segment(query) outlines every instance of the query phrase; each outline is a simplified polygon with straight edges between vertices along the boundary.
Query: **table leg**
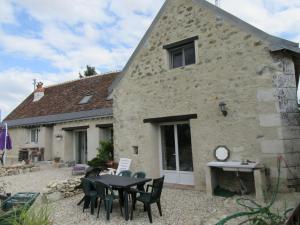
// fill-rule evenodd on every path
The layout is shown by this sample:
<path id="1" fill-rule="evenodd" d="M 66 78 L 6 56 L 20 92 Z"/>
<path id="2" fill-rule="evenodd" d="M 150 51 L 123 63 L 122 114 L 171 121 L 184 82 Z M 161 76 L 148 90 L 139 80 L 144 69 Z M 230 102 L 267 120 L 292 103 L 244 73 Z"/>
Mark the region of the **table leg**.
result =
<path id="1" fill-rule="evenodd" d="M 124 190 L 124 206 L 125 216 L 125 220 L 128 221 L 129 220 L 129 216 L 128 203 L 128 194 L 127 190 Z"/>

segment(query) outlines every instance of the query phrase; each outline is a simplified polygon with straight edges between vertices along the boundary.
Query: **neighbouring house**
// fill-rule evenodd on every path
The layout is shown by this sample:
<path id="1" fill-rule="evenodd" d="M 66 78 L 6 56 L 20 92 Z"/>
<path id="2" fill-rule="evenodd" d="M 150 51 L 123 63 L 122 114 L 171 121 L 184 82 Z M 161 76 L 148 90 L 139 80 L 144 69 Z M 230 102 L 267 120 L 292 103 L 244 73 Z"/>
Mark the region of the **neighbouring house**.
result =
<path id="1" fill-rule="evenodd" d="M 168 183 L 195 185 L 196 189 L 205 190 L 207 163 L 214 160 L 214 151 L 217 146 L 226 146 L 230 151 L 230 160 L 244 161 L 248 160 L 259 162 L 265 166 L 267 178 L 272 186 L 278 177 L 277 168 L 277 154 L 283 155 L 287 161 L 289 168 L 284 164 L 281 171 L 282 189 L 300 186 L 300 118 L 296 93 L 300 69 L 300 51 L 298 44 L 272 36 L 252 26 L 204 0 L 167 0 L 121 73 L 117 77 L 110 88 L 113 98 L 115 154 L 119 157 L 133 158 L 132 165 L 133 170 L 143 170 L 152 177 L 165 175 Z M 228 176 L 229 181 L 238 180 L 235 173 L 228 175 L 224 174 L 224 179 Z M 223 106 L 224 116 L 219 107 Z"/>
<path id="2" fill-rule="evenodd" d="M 43 87 L 43 83 L 38 83 L 36 90 L 29 96 L 14 110 L 9 114 L 5 120 L 8 124 L 10 134 L 13 140 L 13 150 L 9 152 L 8 159 L 11 163 L 24 160 L 52 160 L 57 156 L 65 162 L 85 163 L 97 155 L 97 149 L 101 140 L 112 140 L 113 133 L 112 101 L 107 99 L 108 88 L 117 75 L 117 73 L 102 75 L 98 75 L 64 83 L 47 87 Z"/>

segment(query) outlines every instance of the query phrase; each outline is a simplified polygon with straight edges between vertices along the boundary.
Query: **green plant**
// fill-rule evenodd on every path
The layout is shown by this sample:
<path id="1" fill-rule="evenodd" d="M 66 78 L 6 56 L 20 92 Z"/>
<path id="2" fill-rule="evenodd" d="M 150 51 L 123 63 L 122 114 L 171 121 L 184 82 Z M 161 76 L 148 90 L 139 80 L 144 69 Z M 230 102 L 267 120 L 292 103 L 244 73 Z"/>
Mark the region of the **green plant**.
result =
<path id="1" fill-rule="evenodd" d="M 104 166 L 108 160 L 113 160 L 113 145 L 111 141 L 101 141 L 99 147 L 98 149 L 97 147 L 98 152 L 97 157 L 88 162 L 88 165 L 92 167 L 97 167 Z"/>
<path id="2" fill-rule="evenodd" d="M 237 199 L 237 204 L 247 209 L 247 211 L 235 213 L 219 221 L 216 225 L 225 225 L 229 221 L 234 219 L 243 217 L 247 217 L 247 219 L 238 225 L 246 224 L 253 225 L 282 225 L 286 221 L 288 213 L 292 212 L 292 209 L 284 209 L 282 214 L 278 213 L 280 212 L 275 213 L 270 210 L 275 201 L 279 190 L 280 175 L 281 167 L 281 162 L 283 158 L 280 156 L 278 159 L 278 166 L 277 164 L 278 174 L 276 188 L 272 195 L 270 203 L 265 206 L 259 204 L 251 199 L 245 198 L 241 198 Z"/>
<path id="3" fill-rule="evenodd" d="M 43 206 L 39 208 L 34 208 L 30 210 L 29 211 L 27 207 L 25 207 L 19 211 L 15 211 L 17 212 L 9 218 L 5 220 L 5 224 L 16 225 L 52 225 L 53 223 L 50 216 L 49 207 L 47 206 Z"/>

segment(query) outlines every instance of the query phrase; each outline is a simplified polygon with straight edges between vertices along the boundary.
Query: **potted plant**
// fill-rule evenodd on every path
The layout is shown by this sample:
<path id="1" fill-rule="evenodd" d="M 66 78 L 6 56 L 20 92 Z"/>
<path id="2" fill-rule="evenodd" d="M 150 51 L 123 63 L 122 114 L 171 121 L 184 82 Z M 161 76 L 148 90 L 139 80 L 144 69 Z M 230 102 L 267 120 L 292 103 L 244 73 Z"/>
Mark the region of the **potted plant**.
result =
<path id="1" fill-rule="evenodd" d="M 99 147 L 97 148 L 98 152 L 98 154 L 95 158 L 88 162 L 88 165 L 92 167 L 111 167 L 111 166 L 113 163 L 113 145 L 111 141 L 101 141 Z"/>
<path id="2" fill-rule="evenodd" d="M 55 158 L 54 156 L 54 161 L 55 163 L 59 163 L 61 158 L 60 157 L 57 151 Z"/>

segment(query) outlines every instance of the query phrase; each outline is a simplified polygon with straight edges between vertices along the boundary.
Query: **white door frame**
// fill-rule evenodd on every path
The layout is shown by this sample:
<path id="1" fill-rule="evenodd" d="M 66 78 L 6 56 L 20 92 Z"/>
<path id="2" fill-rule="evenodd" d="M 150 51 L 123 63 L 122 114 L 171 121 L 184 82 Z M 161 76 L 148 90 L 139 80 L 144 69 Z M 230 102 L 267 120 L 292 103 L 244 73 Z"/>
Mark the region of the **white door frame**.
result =
<path id="1" fill-rule="evenodd" d="M 174 122 L 160 123 L 159 126 L 159 133 L 158 131 L 159 139 L 159 154 L 160 174 L 161 176 L 165 175 L 165 181 L 168 183 L 174 183 L 188 185 L 194 185 L 194 170 L 193 172 L 185 171 L 180 171 L 179 168 L 179 155 L 178 136 L 178 132 L 177 125 L 182 124 L 187 124 L 191 125 L 189 121 L 182 121 L 180 122 Z M 162 148 L 161 125 L 162 126 L 164 125 L 172 125 L 174 129 L 174 134 L 176 161 L 176 170 L 163 170 Z M 171 178 L 171 179 L 168 179 L 168 175 Z M 175 177 L 172 179 L 171 176 Z"/>

